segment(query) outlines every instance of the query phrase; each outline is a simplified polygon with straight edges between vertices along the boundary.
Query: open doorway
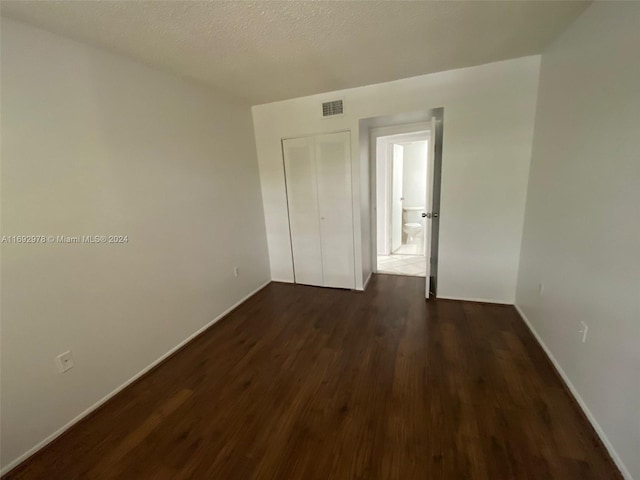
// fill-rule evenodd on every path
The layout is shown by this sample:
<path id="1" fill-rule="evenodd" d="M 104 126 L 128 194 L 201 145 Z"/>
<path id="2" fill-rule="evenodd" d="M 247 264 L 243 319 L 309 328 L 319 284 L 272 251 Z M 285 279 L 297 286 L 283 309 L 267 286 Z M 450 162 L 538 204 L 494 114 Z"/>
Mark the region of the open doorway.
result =
<path id="1" fill-rule="evenodd" d="M 360 135 L 361 154 L 367 156 L 368 174 L 370 180 L 367 195 L 369 199 L 370 228 L 366 234 L 370 241 L 371 272 L 401 275 L 425 276 L 425 298 L 437 297 L 440 206 L 440 189 L 442 165 L 444 108 L 436 108 L 427 110 L 360 119 Z M 414 147 L 418 152 L 426 150 L 426 163 L 419 164 L 420 169 L 408 167 L 406 177 L 404 165 L 406 154 L 424 159 L 424 154 L 413 152 Z M 424 192 L 424 202 L 407 195 L 407 189 L 413 188 L 417 180 L 420 192 Z M 394 192 L 394 157 L 398 159 L 396 166 L 395 197 Z"/>
<path id="2" fill-rule="evenodd" d="M 376 165 L 377 254 L 377 272 L 381 273 L 416 276 L 426 276 L 427 265 L 426 246 L 424 231 L 426 224 L 425 220 L 427 191 L 427 166 L 430 131 L 420 131 L 414 133 L 383 136 L 377 137 L 375 157 Z"/>

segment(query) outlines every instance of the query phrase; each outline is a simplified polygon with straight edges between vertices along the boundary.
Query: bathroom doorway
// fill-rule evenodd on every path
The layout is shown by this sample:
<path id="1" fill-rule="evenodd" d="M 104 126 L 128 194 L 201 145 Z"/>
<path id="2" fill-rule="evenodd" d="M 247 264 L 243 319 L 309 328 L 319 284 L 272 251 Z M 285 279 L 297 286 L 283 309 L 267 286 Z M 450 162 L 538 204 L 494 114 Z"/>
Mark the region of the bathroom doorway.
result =
<path id="1" fill-rule="evenodd" d="M 369 182 L 364 187 L 364 193 L 368 199 L 369 228 L 363 223 L 363 234 L 368 240 L 362 244 L 368 251 L 363 254 L 363 270 L 370 268 L 370 273 L 389 273 L 397 275 L 423 276 L 425 280 L 425 298 L 436 297 L 438 285 L 440 202 L 444 130 L 444 107 L 359 119 L 360 136 L 359 141 L 361 158 L 369 160 L 363 163 L 368 171 Z M 384 137 L 397 137 L 386 139 L 386 143 L 410 144 L 426 141 L 427 156 L 426 161 L 426 175 L 418 174 L 426 187 L 424 201 L 411 204 L 409 198 L 405 203 L 404 184 L 401 195 L 396 195 L 395 207 L 391 205 L 393 157 L 393 147 L 384 147 Z M 379 193 L 387 197 L 379 208 L 378 203 Z M 378 169 L 386 169 L 386 177 Z M 389 232 L 396 235 L 395 243 Z M 404 210 L 406 216 L 397 215 Z M 395 217 L 395 229 L 391 222 Z M 397 212 L 394 217 L 392 208 Z M 403 145 L 403 162 L 405 150 Z M 380 142 L 382 148 L 377 149 Z"/>
<path id="2" fill-rule="evenodd" d="M 377 273 L 426 277 L 427 272 L 427 243 L 425 234 L 427 209 L 426 200 L 432 193 L 427 191 L 427 178 L 430 131 L 425 129 L 413 132 L 376 136 L 376 172 L 377 250 Z"/>

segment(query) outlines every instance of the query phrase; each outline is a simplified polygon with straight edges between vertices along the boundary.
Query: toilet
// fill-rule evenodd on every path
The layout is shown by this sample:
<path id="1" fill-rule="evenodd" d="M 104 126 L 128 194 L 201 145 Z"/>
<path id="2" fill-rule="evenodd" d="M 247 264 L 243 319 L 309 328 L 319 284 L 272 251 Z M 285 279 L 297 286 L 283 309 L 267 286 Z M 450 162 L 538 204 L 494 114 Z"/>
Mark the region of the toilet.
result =
<path id="1" fill-rule="evenodd" d="M 415 243 L 415 239 L 420 237 L 419 236 L 422 232 L 423 226 L 419 223 L 409 222 L 403 224 L 403 230 L 407 235 L 407 244 L 411 244 Z"/>
<path id="2" fill-rule="evenodd" d="M 417 206 L 415 207 L 403 207 L 403 231 L 407 237 L 407 244 L 413 244 L 417 243 L 416 240 L 420 240 L 423 229 L 422 219 L 421 215 L 425 208 L 421 206 Z"/>

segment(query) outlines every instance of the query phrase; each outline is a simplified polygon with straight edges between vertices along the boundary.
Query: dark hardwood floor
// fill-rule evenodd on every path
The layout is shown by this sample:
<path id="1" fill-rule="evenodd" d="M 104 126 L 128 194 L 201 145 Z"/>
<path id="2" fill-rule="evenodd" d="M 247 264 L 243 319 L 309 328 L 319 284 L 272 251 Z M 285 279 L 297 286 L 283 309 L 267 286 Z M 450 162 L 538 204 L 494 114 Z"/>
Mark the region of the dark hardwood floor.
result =
<path id="1" fill-rule="evenodd" d="M 513 307 L 454 301 L 423 301 L 424 278 L 377 275 L 365 293 L 272 283 L 161 365 L 5 477 L 12 479 L 261 479 L 306 480 L 351 479 L 412 480 L 416 479 L 495 480 L 519 479 L 604 480 L 621 478 L 593 431 L 567 392 L 544 354 Z"/>

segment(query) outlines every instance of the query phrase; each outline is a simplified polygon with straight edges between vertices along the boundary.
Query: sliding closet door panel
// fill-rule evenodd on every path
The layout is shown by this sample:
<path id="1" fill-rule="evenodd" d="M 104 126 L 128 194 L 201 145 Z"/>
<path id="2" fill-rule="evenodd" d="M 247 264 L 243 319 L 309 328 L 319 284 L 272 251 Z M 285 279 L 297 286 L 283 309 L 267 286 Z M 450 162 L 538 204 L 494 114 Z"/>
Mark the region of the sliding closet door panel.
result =
<path id="1" fill-rule="evenodd" d="M 355 288 L 352 205 L 351 170 L 350 137 L 349 131 L 332 134 L 320 135 L 316 136 L 316 157 L 318 200 L 319 204 L 324 285 L 328 287 L 349 288 Z"/>
<path id="2" fill-rule="evenodd" d="M 293 256 L 295 279 L 296 283 L 323 286 L 323 276 L 320 225 L 318 205 L 314 142 L 314 137 L 306 137 L 294 139 L 284 140 L 283 145 L 286 183 Z"/>

